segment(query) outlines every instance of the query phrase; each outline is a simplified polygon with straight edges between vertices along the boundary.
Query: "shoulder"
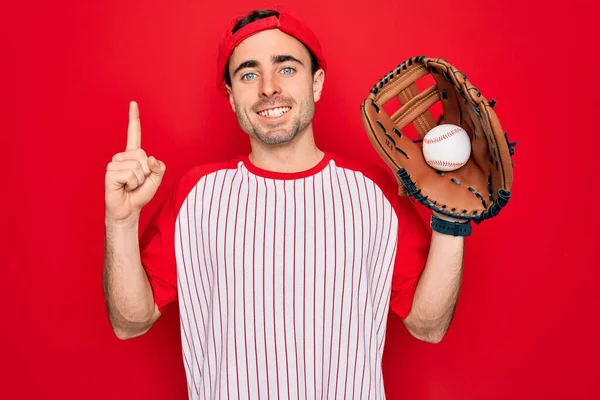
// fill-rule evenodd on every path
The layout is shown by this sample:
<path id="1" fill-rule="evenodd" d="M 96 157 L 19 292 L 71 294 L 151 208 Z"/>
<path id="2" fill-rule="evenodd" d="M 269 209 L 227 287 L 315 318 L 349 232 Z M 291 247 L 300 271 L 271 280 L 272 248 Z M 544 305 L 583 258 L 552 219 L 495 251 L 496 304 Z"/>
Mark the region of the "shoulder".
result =
<path id="1" fill-rule="evenodd" d="M 333 154 L 331 156 L 336 167 L 353 171 L 364 176 L 366 180 L 370 181 L 388 197 L 388 200 L 396 200 L 393 198 L 397 197 L 399 183 L 389 168 L 385 165 L 362 159 L 353 159 Z"/>
<path id="2" fill-rule="evenodd" d="M 184 186 L 195 185 L 202 179 L 210 175 L 221 171 L 237 169 L 238 168 L 241 157 L 237 157 L 224 161 L 195 165 L 184 173 L 180 179 L 178 185 L 180 188 Z"/>
<path id="3" fill-rule="evenodd" d="M 383 161 L 379 162 L 372 162 L 358 158 L 353 160 L 332 154 L 332 159 L 335 163 L 336 167 L 351 170 L 364 177 L 365 180 L 386 199 L 394 210 L 397 216 L 404 221 L 414 221 L 416 216 L 419 214 L 412 199 L 408 196 L 398 194 L 400 182 L 395 176 L 393 172 Z"/>
<path id="4" fill-rule="evenodd" d="M 149 224 L 145 229 L 144 238 L 146 244 L 158 231 L 170 232 L 168 236 L 173 233 L 175 222 L 186 200 L 197 185 L 201 184 L 203 179 L 209 177 L 213 174 L 232 169 L 238 168 L 239 162 L 238 158 L 220 162 L 200 164 L 190 168 L 182 175 L 175 179 L 174 183 L 170 184 L 163 196 L 160 200 L 156 200 L 156 208 L 152 212 Z"/>
<path id="5" fill-rule="evenodd" d="M 173 207 L 178 208 L 181 206 L 192 190 L 205 179 L 215 174 L 229 170 L 234 170 L 238 168 L 241 157 L 236 157 L 231 159 L 223 161 L 199 164 L 188 169 L 179 179 L 176 183 L 172 193 Z"/>

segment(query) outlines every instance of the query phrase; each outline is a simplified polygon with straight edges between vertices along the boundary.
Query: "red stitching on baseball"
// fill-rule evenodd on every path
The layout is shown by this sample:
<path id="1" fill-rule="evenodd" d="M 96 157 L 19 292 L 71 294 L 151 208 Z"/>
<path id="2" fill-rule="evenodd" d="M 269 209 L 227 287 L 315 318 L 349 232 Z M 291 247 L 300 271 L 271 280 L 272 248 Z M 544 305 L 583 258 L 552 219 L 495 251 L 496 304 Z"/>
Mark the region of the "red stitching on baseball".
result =
<path id="1" fill-rule="evenodd" d="M 440 136 L 433 139 L 424 139 L 424 143 L 429 144 L 433 144 L 447 139 L 454 135 L 462 130 L 463 129 L 459 127 L 455 127 L 457 128 L 454 128 L 450 131 Z"/>
<path id="2" fill-rule="evenodd" d="M 452 162 L 440 160 L 429 160 L 428 163 L 430 164 L 434 164 L 439 166 L 450 167 L 459 167 L 465 164 L 467 162 Z"/>

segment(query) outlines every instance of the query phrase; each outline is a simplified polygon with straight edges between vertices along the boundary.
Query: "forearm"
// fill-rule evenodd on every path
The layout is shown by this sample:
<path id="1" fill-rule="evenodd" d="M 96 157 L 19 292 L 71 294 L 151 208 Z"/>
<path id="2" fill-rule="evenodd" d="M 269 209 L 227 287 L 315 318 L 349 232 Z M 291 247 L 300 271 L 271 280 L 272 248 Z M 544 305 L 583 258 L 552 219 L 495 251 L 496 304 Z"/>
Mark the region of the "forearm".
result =
<path id="1" fill-rule="evenodd" d="M 106 222 L 104 269 L 104 290 L 110 321 L 117 336 L 123 339 L 138 336 L 146 332 L 158 318 L 159 314 L 155 304 L 151 287 L 149 281 L 141 263 L 138 235 L 138 220 L 127 223 L 116 223 Z"/>
<path id="2" fill-rule="evenodd" d="M 430 249 L 426 265 L 417 285 L 412 308 L 410 313 L 404 322 L 411 334 L 419 339 L 435 343 L 439 342 L 444 335 L 452 319 L 460 288 L 462 277 L 462 270 L 464 247 L 464 238 L 446 235 L 433 231 Z"/>

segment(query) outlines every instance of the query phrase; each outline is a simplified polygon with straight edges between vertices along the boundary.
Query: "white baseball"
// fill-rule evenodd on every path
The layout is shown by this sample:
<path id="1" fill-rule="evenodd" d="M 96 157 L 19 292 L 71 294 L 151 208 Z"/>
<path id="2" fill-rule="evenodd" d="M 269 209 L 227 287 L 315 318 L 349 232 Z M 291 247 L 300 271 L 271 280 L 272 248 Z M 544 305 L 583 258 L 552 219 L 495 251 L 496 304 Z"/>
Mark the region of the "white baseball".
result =
<path id="1" fill-rule="evenodd" d="M 441 171 L 453 171 L 463 166 L 469 159 L 471 152 L 471 145 L 470 138 L 466 131 L 459 126 L 451 124 L 443 124 L 433 128 L 424 136 L 422 144 L 422 149 L 424 157 L 427 163 L 434 168 Z"/>

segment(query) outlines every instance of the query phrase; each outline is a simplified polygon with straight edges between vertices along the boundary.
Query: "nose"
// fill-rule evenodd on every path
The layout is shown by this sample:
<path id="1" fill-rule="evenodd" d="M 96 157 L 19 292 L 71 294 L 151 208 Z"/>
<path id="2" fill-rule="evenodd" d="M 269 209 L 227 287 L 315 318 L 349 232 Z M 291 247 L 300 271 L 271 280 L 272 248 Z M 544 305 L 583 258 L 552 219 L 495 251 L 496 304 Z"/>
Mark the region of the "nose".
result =
<path id="1" fill-rule="evenodd" d="M 276 77 L 271 74 L 264 74 L 262 77 L 260 89 L 260 97 L 271 97 L 280 93 L 281 89 L 278 82 Z"/>

